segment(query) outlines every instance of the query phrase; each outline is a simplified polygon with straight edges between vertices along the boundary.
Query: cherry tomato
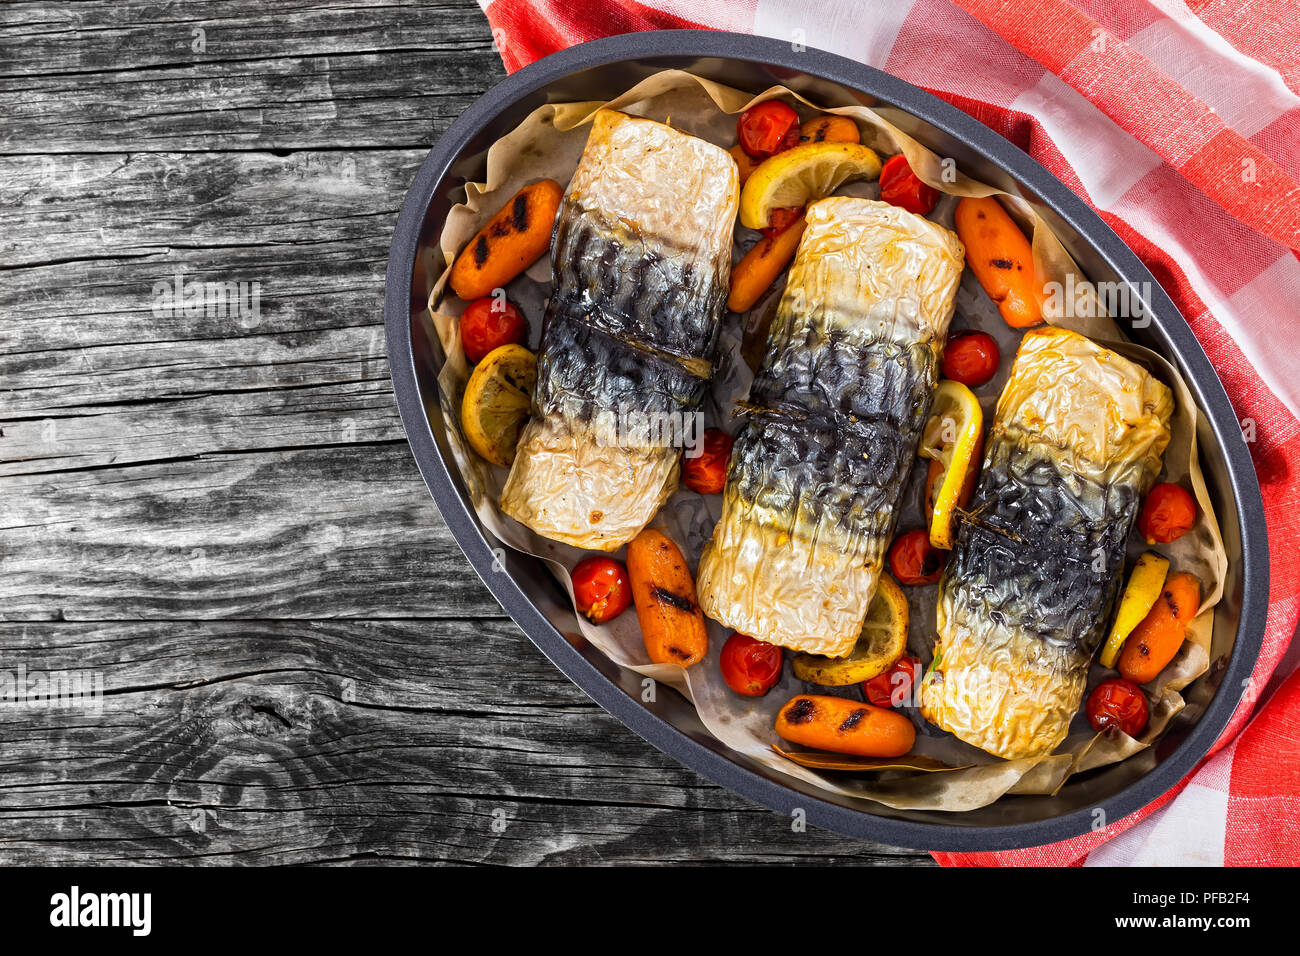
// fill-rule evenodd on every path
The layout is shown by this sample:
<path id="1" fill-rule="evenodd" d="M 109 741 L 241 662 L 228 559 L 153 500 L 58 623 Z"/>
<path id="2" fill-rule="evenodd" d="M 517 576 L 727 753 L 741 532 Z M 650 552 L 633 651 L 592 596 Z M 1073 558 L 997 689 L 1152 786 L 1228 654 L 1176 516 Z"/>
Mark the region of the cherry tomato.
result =
<path id="1" fill-rule="evenodd" d="M 702 494 L 720 494 L 724 489 L 728 464 L 734 439 L 726 432 L 716 428 L 708 428 L 705 432 L 701 454 L 694 457 L 684 456 L 682 464 L 682 483 L 692 490 Z"/>
<path id="2" fill-rule="evenodd" d="M 1135 737 L 1148 725 L 1149 707 L 1145 695 L 1137 685 L 1125 679 L 1117 678 L 1100 683 L 1087 698 L 1086 711 L 1091 726 L 1099 732 L 1113 726 L 1118 728 L 1131 737 Z"/>
<path id="3" fill-rule="evenodd" d="M 472 301 L 461 315 L 460 330 L 462 345 L 468 361 L 475 364 L 496 348 L 506 344 L 521 343 L 527 338 L 528 324 L 521 311 L 509 301 L 492 296 L 488 296 Z"/>
<path id="4" fill-rule="evenodd" d="M 1191 494 L 1179 485 L 1170 483 L 1161 483 L 1154 486 L 1144 500 L 1138 520 L 1139 531 L 1148 544 L 1172 542 L 1183 536 L 1195 525 L 1197 518 L 1197 506 Z"/>
<path id="5" fill-rule="evenodd" d="M 913 586 L 931 584 L 939 579 L 946 561 L 946 554 L 931 545 L 928 531 L 917 528 L 898 537 L 891 546 L 888 557 L 891 573 L 901 584 Z"/>
<path id="6" fill-rule="evenodd" d="M 777 100 L 769 100 L 755 106 L 741 114 L 737 124 L 738 141 L 747 154 L 755 158 L 768 156 L 797 144 L 800 136 L 800 125 L 798 115 L 793 108 Z"/>
<path id="7" fill-rule="evenodd" d="M 993 337 L 984 332 L 972 330 L 955 332 L 949 337 L 942 361 L 942 376 L 973 388 L 987 383 L 996 374 L 1000 361 L 1000 351 Z"/>
<path id="8" fill-rule="evenodd" d="M 921 671 L 921 662 L 918 657 L 906 656 L 901 657 L 886 671 L 862 684 L 862 690 L 868 701 L 876 706 L 885 707 L 898 706 L 910 698 L 918 676 Z"/>
<path id="9" fill-rule="evenodd" d="M 631 600 L 631 588 L 626 570 L 620 562 L 604 556 L 593 556 L 582 560 L 573 570 L 572 575 L 575 600 L 578 610 L 594 623 L 602 624 L 618 616 L 628 608 Z"/>
<path id="10" fill-rule="evenodd" d="M 883 165 L 879 178 L 882 200 L 920 215 L 925 215 L 932 211 L 940 195 L 939 191 L 921 181 L 913 172 L 904 155 L 899 154 L 892 157 Z"/>
<path id="11" fill-rule="evenodd" d="M 763 235 L 770 238 L 778 235 L 799 219 L 804 212 L 804 207 L 781 207 L 772 210 L 769 216 L 770 225 L 762 230 Z"/>
<path id="12" fill-rule="evenodd" d="M 783 653 L 780 647 L 734 632 L 726 642 L 720 654 L 720 669 L 725 682 L 734 691 L 745 696 L 757 697 L 766 694 L 780 678 L 783 665 Z"/>

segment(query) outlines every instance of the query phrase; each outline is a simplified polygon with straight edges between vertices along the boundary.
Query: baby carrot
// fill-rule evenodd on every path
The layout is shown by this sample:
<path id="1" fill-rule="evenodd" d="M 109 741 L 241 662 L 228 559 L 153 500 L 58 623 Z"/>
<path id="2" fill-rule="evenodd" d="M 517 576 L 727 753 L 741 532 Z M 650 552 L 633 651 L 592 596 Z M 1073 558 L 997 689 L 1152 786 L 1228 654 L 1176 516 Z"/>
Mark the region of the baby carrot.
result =
<path id="1" fill-rule="evenodd" d="M 784 739 L 818 749 L 870 757 L 895 757 L 905 755 L 911 748 L 915 739 L 915 728 L 906 716 L 896 711 L 839 697 L 804 694 L 793 697 L 779 712 L 775 725 L 776 732 Z"/>
<path id="2" fill-rule="evenodd" d="M 671 539 L 658 530 L 644 529 L 628 544 L 626 564 L 643 639 L 652 663 L 674 663 L 688 668 L 706 655 L 708 642 L 703 614 L 699 607 L 694 582 L 682 553 Z"/>
<path id="3" fill-rule="evenodd" d="M 794 256 L 806 225 L 806 219 L 802 216 L 776 235 L 763 237 L 731 270 L 730 293 L 727 304 L 728 309 L 735 312 L 744 312 L 750 309 Z"/>
<path id="4" fill-rule="evenodd" d="M 450 276 L 451 288 L 459 298 L 470 301 L 492 294 L 495 289 L 503 287 L 527 268 L 547 251 L 563 191 L 557 181 L 546 179 L 524 187 L 493 216 L 457 257 Z"/>
<path id="5" fill-rule="evenodd" d="M 1118 666 L 1121 676 L 1137 684 L 1144 684 L 1154 680 L 1176 655 L 1184 640 L 1188 626 L 1197 612 L 1201 597 L 1200 582 L 1194 575 L 1182 572 L 1168 576 L 1161 594 L 1145 618 L 1138 624 L 1124 644 Z"/>
<path id="6" fill-rule="evenodd" d="M 751 157 L 738 143 L 729 150 L 738 167 L 739 181 L 742 186 L 758 166 L 762 160 Z"/>
<path id="7" fill-rule="evenodd" d="M 851 118 L 835 115 L 826 115 L 809 120 L 801 125 L 799 144 L 804 144 L 812 142 L 841 142 L 860 143 L 860 134 L 856 123 Z"/>
<path id="8" fill-rule="evenodd" d="M 983 288 L 996 303 L 1003 318 L 1011 327 L 1024 328 L 1040 324 L 1043 320 L 1041 310 L 1041 289 L 1035 277 L 1030 242 L 994 197 L 975 198 L 967 197 L 958 202 L 954 216 L 957 235 L 965 246 L 966 261 Z"/>

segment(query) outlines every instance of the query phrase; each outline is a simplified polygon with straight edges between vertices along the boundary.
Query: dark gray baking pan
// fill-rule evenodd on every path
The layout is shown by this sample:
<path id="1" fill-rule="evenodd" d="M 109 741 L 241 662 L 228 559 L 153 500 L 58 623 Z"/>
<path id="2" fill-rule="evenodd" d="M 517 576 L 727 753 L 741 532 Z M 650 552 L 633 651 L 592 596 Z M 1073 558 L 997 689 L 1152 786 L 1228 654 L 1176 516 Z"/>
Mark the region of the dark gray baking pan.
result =
<path id="1" fill-rule="evenodd" d="M 388 265 L 385 308 L 388 354 L 402 419 L 417 464 L 449 528 L 492 593 L 533 642 L 593 699 L 652 744 L 723 786 L 785 814 L 801 808 L 810 823 L 849 835 L 917 849 L 990 850 L 1057 842 L 1121 818 L 1158 798 L 1193 769 L 1216 740 L 1237 705 L 1260 650 L 1268 592 L 1268 552 L 1259 487 L 1237 419 L 1215 372 L 1179 312 L 1137 257 L 1087 205 L 1037 162 L 966 114 L 908 83 L 846 58 L 765 38 L 709 31 L 664 31 L 607 38 L 554 54 L 509 77 L 474 104 L 444 135 L 421 166 L 399 216 Z M 1007 796 L 988 807 L 964 813 L 901 810 L 838 798 L 753 763 L 711 738 L 686 700 L 668 690 L 650 704 L 640 700 L 640 676 L 615 665 L 582 641 L 564 637 L 578 631 L 566 596 L 540 562 L 505 548 L 503 573 L 492 566 L 502 548 L 480 525 L 447 446 L 436 381 L 443 357 L 425 316 L 426 277 L 415 261 L 430 246 L 439 271 L 443 265 L 435 241 L 450 206 L 464 198 L 463 183 L 482 178 L 486 148 L 544 102 L 607 100 L 655 71 L 679 67 L 744 90 L 759 91 L 776 82 L 804 90 L 827 106 L 866 101 L 901 109 L 913 117 L 906 131 L 977 179 L 1018 192 L 1035 204 L 1091 279 L 1151 284 L 1153 321 L 1132 336 L 1179 366 L 1207 418 L 1200 437 L 1202 464 L 1231 561 L 1224 598 L 1216 610 L 1216 638 L 1211 669 L 1189 694 L 1189 706 L 1155 747 L 1128 761 L 1074 776 L 1056 796 Z"/>

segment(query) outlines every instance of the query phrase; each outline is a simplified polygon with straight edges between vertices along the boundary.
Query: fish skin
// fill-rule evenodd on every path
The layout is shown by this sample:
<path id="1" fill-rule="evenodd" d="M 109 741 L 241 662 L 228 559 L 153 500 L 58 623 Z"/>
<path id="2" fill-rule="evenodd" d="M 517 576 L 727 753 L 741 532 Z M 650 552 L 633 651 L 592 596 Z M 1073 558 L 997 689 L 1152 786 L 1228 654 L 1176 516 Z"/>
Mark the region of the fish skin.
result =
<path id="1" fill-rule="evenodd" d="M 963 265 L 964 248 L 953 232 L 905 210 L 873 200 L 834 197 L 809 204 L 805 229 L 748 400 L 739 407 L 747 419 L 737 435 L 723 496 L 723 514 L 701 558 L 697 587 L 705 613 L 736 631 L 786 648 L 831 656 L 847 655 L 859 636 L 898 517 L 898 502 L 913 464 L 939 374 L 938 367 Z"/>
<path id="2" fill-rule="evenodd" d="M 1126 544 L 1143 497 L 1160 470 L 1174 404 L 1169 389 L 1143 368 L 1075 332 L 1045 327 L 1025 334 L 998 404 L 980 477 L 938 591 L 936 662 L 921 684 L 921 713 L 928 721 L 986 752 L 1009 759 L 1049 754 L 1064 740 L 1081 703 L 1091 658 L 1105 636 L 1122 584 Z"/>
<path id="3" fill-rule="evenodd" d="M 732 236 L 740 192 L 735 160 L 723 149 L 660 123 L 602 109 L 594 118 L 587 146 L 559 210 L 551 255 L 554 280 L 545 315 L 530 420 L 524 429 L 500 501 L 502 510 L 540 535 L 577 547 L 614 551 L 635 536 L 678 488 L 681 450 L 698 428 L 696 416 L 709 387 L 729 282 Z M 682 202 L 683 190 L 693 190 L 692 202 Z"/>

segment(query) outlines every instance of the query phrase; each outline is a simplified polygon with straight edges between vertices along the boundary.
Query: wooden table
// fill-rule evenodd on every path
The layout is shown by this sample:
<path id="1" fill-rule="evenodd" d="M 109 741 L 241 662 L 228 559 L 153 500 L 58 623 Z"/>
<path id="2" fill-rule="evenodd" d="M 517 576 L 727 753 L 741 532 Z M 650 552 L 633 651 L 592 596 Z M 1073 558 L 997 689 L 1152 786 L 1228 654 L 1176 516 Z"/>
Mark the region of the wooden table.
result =
<path id="1" fill-rule="evenodd" d="M 396 211 L 430 144 L 475 98 L 504 75 L 486 22 L 472 0 L 337 6 L 315 2 L 122 2 L 6 2 L 0 15 L 0 237 L 4 311 L 0 324 L 0 863 L 339 862 L 591 863 L 688 861 L 926 863 L 929 856 L 813 831 L 793 832 L 789 820 L 715 786 L 661 754 L 601 710 L 542 657 L 483 587 L 444 526 L 411 460 L 391 393 L 382 326 L 383 273 Z M 245 283 L 241 310 L 216 297 L 170 296 L 177 283 Z M 40 700 L 44 678 L 83 676 L 88 697 Z"/>

